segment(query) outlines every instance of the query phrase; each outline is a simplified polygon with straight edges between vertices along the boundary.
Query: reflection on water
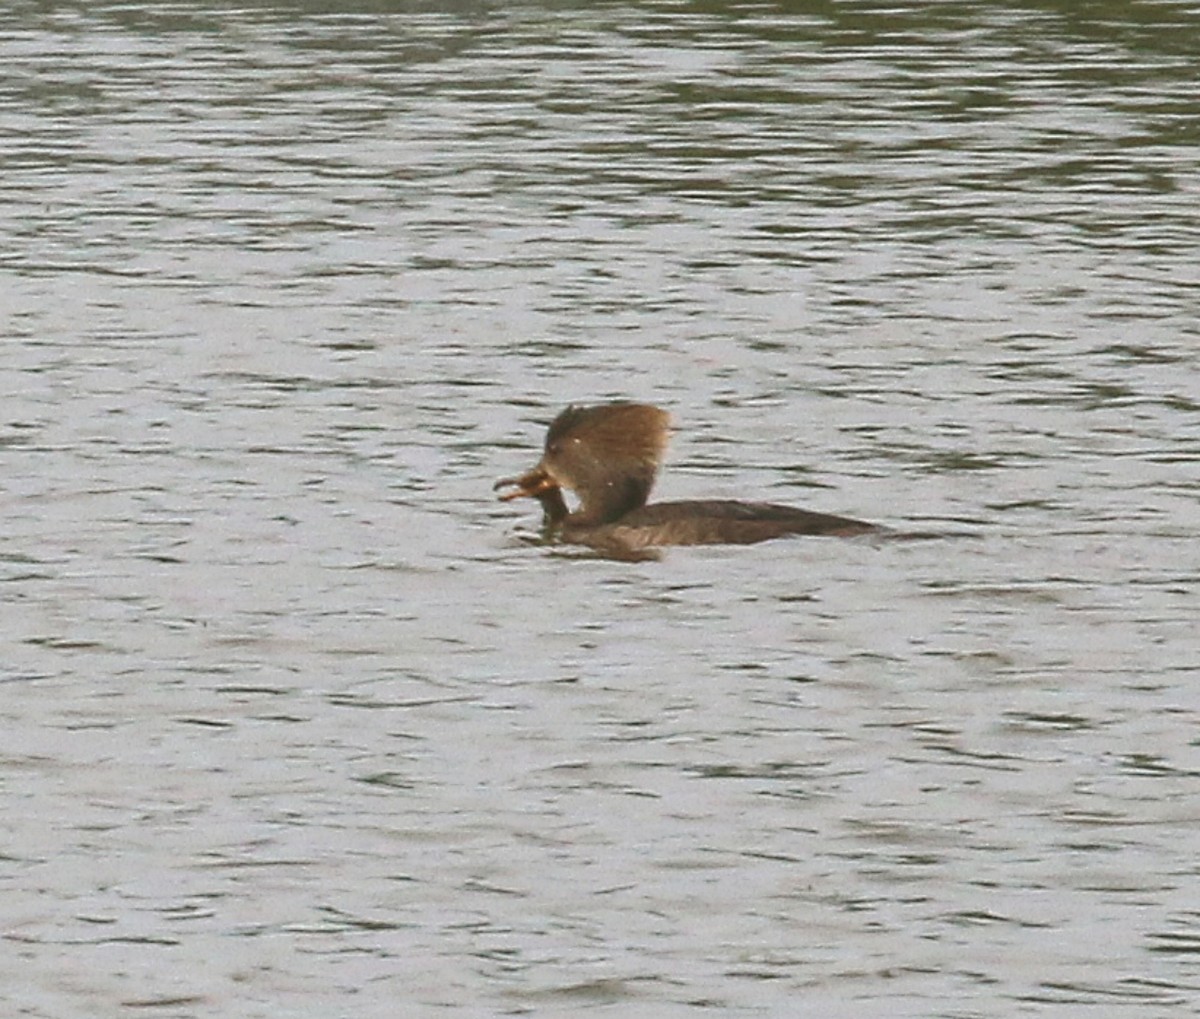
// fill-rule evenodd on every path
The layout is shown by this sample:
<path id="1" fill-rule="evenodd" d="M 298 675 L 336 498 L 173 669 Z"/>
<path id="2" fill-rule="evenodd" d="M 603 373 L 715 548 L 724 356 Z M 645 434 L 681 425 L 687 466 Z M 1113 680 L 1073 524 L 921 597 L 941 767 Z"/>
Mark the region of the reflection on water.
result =
<path id="1" fill-rule="evenodd" d="M 1043 1007 L 1153 1016 L 1195 999 L 1195 913 L 1182 892 L 1195 869 L 1196 641 L 1198 129 L 1195 4 L 711 5 L 21 4 L 0 15 L 2 167 L 0 537 L 7 826 L 3 984 L 20 1015 L 105 1014 L 141 1006 L 169 1015 L 396 1014 L 397 1002 L 462 1012 L 566 1015 L 612 1003 L 624 1014 L 752 1014 L 1006 1016 Z M 624 396 L 666 405 L 678 424 L 660 496 L 764 497 L 919 530 L 973 530 L 981 540 L 870 545 L 819 540 L 669 552 L 658 562 L 620 563 L 525 545 L 526 513 L 492 501 L 490 482 L 523 466 L 561 405 Z"/>

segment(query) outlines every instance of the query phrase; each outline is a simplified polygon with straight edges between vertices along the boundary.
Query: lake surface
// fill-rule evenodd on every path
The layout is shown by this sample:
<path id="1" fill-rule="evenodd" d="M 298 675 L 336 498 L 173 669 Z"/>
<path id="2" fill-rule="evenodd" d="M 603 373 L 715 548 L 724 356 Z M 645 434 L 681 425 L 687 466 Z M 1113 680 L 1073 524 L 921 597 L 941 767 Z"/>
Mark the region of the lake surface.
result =
<path id="1" fill-rule="evenodd" d="M 1 993 L 7 1016 L 329 1017 L 460 1016 L 1164 1017 L 1200 1003 L 1200 91 L 1200 4 L 345 3 L 15 3 L 0 13 L 0 629 Z M 661 497 L 759 497 L 947 536 L 917 543 L 805 538 L 742 548 L 669 549 L 655 562 L 624 563 L 534 543 L 536 506 L 496 502 L 490 484 L 533 463 L 547 423 L 563 405 L 619 397 L 660 403 L 676 422 Z"/>

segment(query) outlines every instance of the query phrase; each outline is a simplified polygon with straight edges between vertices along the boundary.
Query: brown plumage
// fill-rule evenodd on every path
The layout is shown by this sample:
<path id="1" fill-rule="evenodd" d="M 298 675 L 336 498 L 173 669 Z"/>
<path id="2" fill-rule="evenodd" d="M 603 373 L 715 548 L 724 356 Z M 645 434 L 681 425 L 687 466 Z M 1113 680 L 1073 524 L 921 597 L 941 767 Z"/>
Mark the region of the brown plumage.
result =
<path id="1" fill-rule="evenodd" d="M 546 534 L 565 540 L 619 553 L 632 553 L 662 545 L 717 544 L 746 544 L 791 535 L 825 535 L 848 536 L 877 532 L 883 529 L 859 520 L 770 503 L 723 500 L 691 500 L 646 504 L 665 450 L 670 417 L 658 407 L 630 402 L 616 402 L 586 407 L 570 406 L 556 417 L 548 430 L 543 455 L 538 464 L 522 476 L 497 481 L 495 489 L 511 489 L 500 496 L 504 501 L 528 495 L 542 504 Z M 576 493 L 581 507 L 571 513 L 563 497 L 563 488 Z"/>

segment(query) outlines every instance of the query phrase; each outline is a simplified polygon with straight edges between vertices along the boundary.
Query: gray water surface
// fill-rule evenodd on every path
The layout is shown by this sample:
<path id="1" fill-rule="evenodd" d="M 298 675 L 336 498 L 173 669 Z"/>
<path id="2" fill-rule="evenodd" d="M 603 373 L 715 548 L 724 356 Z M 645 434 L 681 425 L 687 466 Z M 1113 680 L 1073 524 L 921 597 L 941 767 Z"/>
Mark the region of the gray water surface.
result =
<path id="1" fill-rule="evenodd" d="M 16 3 L 0 14 L 0 634 L 1 992 L 6 1016 L 332 1017 L 459 1016 L 1166 1017 L 1200 1004 L 1200 643 L 1196 623 L 1200 565 L 1200 4 L 315 3 Z M 534 462 L 546 424 L 564 404 L 624 397 L 662 404 L 677 423 L 661 497 L 758 497 L 949 536 L 919 543 L 802 539 L 742 548 L 670 549 L 657 562 L 625 563 L 529 543 L 536 507 L 495 502 L 490 483 Z"/>

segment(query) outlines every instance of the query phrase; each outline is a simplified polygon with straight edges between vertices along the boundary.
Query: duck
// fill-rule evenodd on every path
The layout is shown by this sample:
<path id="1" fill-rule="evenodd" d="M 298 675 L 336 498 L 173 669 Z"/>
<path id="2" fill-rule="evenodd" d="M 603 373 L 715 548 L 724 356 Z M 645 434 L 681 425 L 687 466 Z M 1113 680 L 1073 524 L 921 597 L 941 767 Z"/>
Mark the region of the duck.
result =
<path id="1" fill-rule="evenodd" d="M 704 499 L 647 503 L 665 453 L 671 422 L 668 412 L 647 403 L 616 401 L 592 405 L 570 405 L 554 418 L 547 432 L 540 461 L 522 475 L 498 480 L 493 487 L 503 502 L 525 497 L 537 499 L 543 511 L 543 536 L 550 541 L 581 545 L 619 556 L 634 556 L 663 546 L 745 544 L 801 535 L 849 537 L 882 533 L 888 529 L 858 519 L 769 502 L 722 499 Z M 563 491 L 574 493 L 579 507 L 570 510 Z"/>

